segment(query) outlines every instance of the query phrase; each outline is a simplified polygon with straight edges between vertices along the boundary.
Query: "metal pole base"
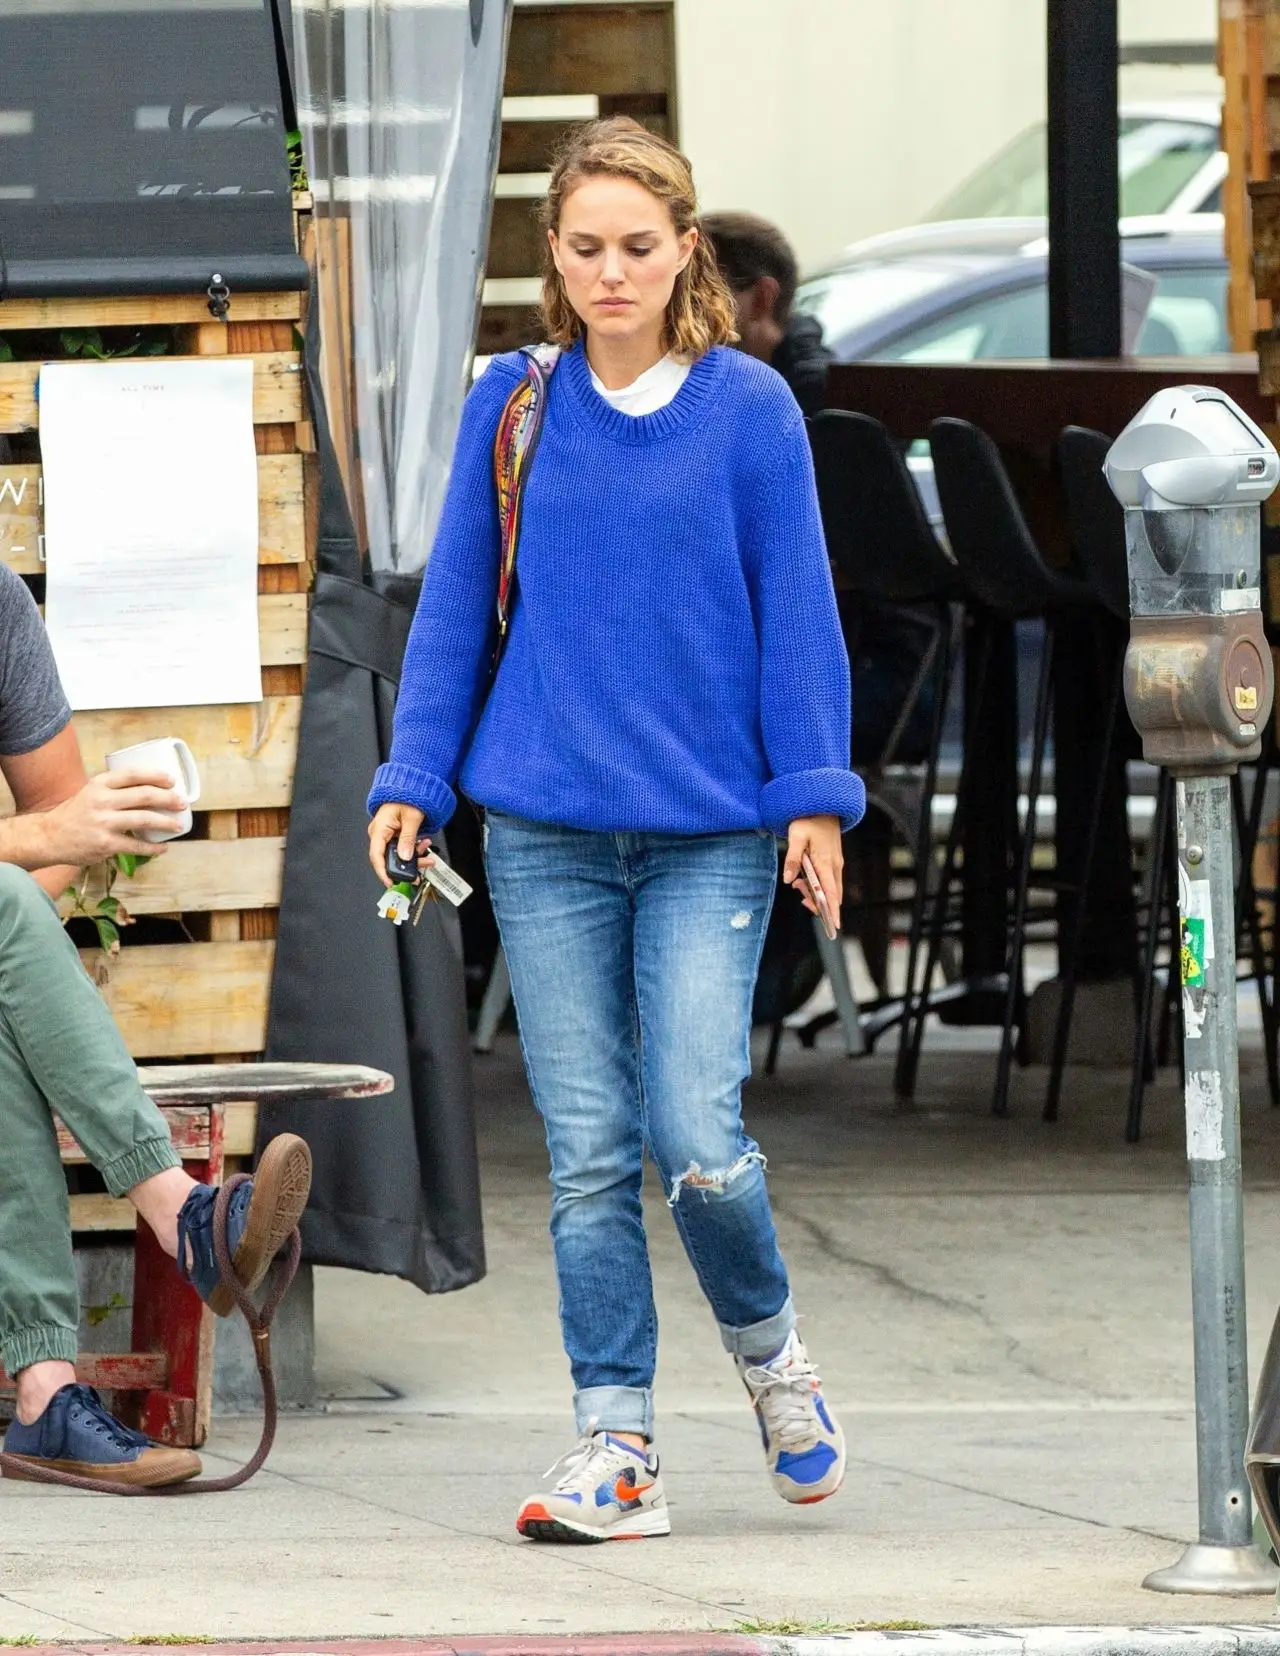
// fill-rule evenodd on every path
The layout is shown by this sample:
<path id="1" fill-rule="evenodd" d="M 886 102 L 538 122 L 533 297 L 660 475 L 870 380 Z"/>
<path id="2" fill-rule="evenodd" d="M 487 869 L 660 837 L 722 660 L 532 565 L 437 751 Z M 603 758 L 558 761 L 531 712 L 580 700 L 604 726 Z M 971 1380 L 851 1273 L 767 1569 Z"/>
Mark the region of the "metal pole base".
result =
<path id="1" fill-rule="evenodd" d="M 1142 1584 L 1145 1589 L 1159 1592 L 1227 1596 L 1275 1593 L 1280 1582 L 1280 1569 L 1268 1560 L 1253 1545 L 1225 1546 L 1195 1543 L 1189 1545 L 1176 1563 L 1147 1575 Z"/>

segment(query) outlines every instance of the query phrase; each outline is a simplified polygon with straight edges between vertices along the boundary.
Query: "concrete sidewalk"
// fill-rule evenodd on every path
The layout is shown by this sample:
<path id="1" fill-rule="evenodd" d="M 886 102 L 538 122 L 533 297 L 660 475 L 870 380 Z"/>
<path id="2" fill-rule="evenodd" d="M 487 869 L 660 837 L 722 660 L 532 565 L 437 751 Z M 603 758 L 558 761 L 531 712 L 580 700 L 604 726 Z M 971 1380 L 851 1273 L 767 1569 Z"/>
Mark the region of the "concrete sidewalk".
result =
<path id="1" fill-rule="evenodd" d="M 1038 1122 L 1043 1072 L 1019 1075 L 1013 1121 L 987 1115 L 991 1057 L 977 1052 L 927 1054 L 917 1112 L 893 1114 L 887 1057 L 849 1063 L 830 1046 L 805 1054 L 788 1044 L 778 1078 L 751 1085 L 748 1120 L 770 1155 L 770 1178 L 807 1335 L 851 1439 L 850 1477 L 839 1498 L 813 1509 L 788 1509 L 768 1489 L 754 1424 L 655 1189 L 650 1222 L 663 1330 L 659 1442 L 674 1513 L 671 1539 L 637 1547 L 558 1549 L 522 1544 L 511 1529 L 516 1504 L 572 1440 L 546 1224 L 544 1155 L 509 1037 L 479 1071 L 491 1276 L 475 1290 L 433 1301 L 396 1282 L 325 1270 L 316 1276 L 323 1413 L 285 1420 L 270 1468 L 245 1490 L 225 1498 L 125 1502 L 26 1485 L 0 1485 L 0 1637 L 84 1641 L 163 1634 L 241 1639 L 658 1633 L 824 1634 L 856 1624 L 1257 1623 L 1271 1618 L 1270 1599 L 1181 1599 L 1142 1592 L 1141 1576 L 1174 1558 L 1197 1529 L 1181 1102 L 1172 1076 L 1151 1093 L 1148 1140 L 1132 1149 L 1121 1139 L 1125 1077 L 1073 1071 L 1058 1126 Z M 1264 1105 L 1259 1057 L 1245 1056 L 1250 1345 L 1258 1358 L 1280 1297 L 1280 1117 Z M 221 1472 L 253 1446 L 254 1421 L 217 1421 L 208 1466 Z"/>

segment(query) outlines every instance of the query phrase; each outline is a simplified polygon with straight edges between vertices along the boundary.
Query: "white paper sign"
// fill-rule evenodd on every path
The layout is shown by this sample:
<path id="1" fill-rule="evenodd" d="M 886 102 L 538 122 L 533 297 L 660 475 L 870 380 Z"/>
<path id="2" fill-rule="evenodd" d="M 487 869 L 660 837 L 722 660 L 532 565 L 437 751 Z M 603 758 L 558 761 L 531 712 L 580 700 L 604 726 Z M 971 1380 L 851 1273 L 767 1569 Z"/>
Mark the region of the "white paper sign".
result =
<path id="1" fill-rule="evenodd" d="M 253 425 L 253 366 L 251 360 L 145 360 L 99 363 L 55 363 L 42 367 L 39 389 L 46 570 L 46 624 L 68 700 L 74 710 L 258 701 L 262 696 L 257 608 L 258 484 Z"/>

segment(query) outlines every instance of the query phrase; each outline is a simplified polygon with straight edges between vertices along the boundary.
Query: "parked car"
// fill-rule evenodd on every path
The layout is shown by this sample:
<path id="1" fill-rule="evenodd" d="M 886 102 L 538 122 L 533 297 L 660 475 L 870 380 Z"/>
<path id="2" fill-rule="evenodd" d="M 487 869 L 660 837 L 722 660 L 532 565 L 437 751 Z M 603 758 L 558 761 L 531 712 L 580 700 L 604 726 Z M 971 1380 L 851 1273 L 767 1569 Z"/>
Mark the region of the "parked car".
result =
<path id="1" fill-rule="evenodd" d="M 828 346 L 841 361 L 865 360 L 952 363 L 1001 358 L 1036 358 L 1048 355 L 1047 274 L 1048 247 L 1042 219 L 942 222 L 874 238 L 848 249 L 836 266 L 808 278 L 798 288 L 795 307 L 819 320 Z M 1218 213 L 1122 221 L 1121 261 L 1152 274 L 1157 282 L 1135 350 L 1141 355 L 1203 355 L 1229 349 L 1226 300 L 1228 268 L 1223 246 L 1223 219 Z"/>
<path id="2" fill-rule="evenodd" d="M 1220 104 L 1207 98 L 1126 104 L 1121 107 L 1119 149 L 1120 211 L 1122 216 L 1218 212 L 1228 160 L 1220 148 Z M 1039 215 L 1047 213 L 1047 127 L 1040 123 L 1024 131 L 948 195 L 926 216 L 930 221 Z"/>

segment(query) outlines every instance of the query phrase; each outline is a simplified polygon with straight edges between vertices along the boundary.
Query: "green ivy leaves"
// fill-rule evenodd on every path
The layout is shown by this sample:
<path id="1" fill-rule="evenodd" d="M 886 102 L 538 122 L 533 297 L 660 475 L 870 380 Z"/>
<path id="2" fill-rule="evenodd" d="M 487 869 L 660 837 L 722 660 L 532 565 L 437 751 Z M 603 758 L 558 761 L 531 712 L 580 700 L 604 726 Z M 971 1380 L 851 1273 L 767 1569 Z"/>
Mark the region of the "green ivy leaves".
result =
<path id="1" fill-rule="evenodd" d="M 137 356 L 156 356 L 166 354 L 170 345 L 167 339 L 140 331 L 132 343 L 118 346 L 104 344 L 100 329 L 60 329 L 59 340 L 62 348 L 68 357 L 78 357 L 96 360 Z"/>
<path id="2" fill-rule="evenodd" d="M 133 918 L 112 890 L 119 875 L 130 878 L 150 859 L 141 854 L 125 853 L 116 855 L 96 867 L 101 873 L 104 892 L 90 907 L 89 887 L 95 868 L 84 869 L 79 885 L 68 886 L 63 895 L 71 900 L 72 910 L 66 918 L 82 918 L 90 920 L 94 924 L 100 948 L 110 963 L 118 957 L 121 945 L 121 928 L 133 923 Z"/>

